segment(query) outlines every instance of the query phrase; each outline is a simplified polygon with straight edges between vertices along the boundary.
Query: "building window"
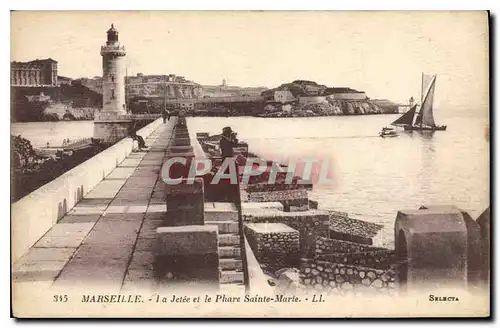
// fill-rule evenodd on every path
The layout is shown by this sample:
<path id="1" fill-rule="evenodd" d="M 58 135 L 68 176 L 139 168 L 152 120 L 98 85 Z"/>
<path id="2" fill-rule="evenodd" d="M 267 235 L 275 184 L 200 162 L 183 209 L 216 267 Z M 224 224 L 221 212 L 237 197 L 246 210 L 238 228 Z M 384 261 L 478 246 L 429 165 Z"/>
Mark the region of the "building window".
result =
<path id="1" fill-rule="evenodd" d="M 111 82 L 114 82 L 114 75 L 111 75 Z"/>
<path id="2" fill-rule="evenodd" d="M 113 88 L 111 91 L 111 99 L 115 99 L 115 91 Z"/>

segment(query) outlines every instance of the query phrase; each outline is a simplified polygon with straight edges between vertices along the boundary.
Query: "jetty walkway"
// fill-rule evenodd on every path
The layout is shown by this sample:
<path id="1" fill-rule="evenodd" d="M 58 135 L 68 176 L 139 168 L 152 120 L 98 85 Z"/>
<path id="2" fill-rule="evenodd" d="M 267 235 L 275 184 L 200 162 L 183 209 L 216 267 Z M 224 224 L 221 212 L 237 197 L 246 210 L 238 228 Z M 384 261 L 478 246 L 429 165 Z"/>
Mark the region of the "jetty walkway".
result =
<path id="1" fill-rule="evenodd" d="M 42 288 L 50 287 L 75 288 L 94 288 L 117 292 L 123 291 L 135 284 L 139 284 L 141 289 L 155 286 L 155 280 L 153 276 L 153 245 L 156 239 L 156 228 L 162 224 L 166 209 L 164 197 L 164 184 L 159 175 L 167 147 L 172 135 L 175 119 L 161 125 L 145 140 L 149 148 L 143 152 L 133 152 L 125 159 L 40 239 L 15 264 L 13 272 L 14 284 L 40 284 Z"/>

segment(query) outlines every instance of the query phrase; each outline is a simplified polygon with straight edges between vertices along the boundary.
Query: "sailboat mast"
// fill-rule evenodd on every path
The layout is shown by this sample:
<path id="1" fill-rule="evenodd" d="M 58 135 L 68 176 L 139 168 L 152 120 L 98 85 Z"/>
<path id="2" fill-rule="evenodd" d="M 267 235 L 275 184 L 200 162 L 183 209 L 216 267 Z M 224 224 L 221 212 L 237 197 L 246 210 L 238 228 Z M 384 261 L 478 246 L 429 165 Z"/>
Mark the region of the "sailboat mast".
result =
<path id="1" fill-rule="evenodd" d="M 129 105 L 128 98 L 127 85 L 128 69 L 128 63 L 126 63 L 126 67 L 125 84 L 125 107 L 127 114 L 129 111 Z"/>
<path id="2" fill-rule="evenodd" d="M 422 71 L 421 76 L 421 105 L 423 101 L 424 85 L 424 74 Z"/>
<path id="3" fill-rule="evenodd" d="M 420 115 L 420 112 L 422 109 L 424 89 L 424 74 L 422 71 L 421 76 L 421 99 L 419 113 Z M 420 129 L 422 126 L 422 122 L 420 119 Z"/>

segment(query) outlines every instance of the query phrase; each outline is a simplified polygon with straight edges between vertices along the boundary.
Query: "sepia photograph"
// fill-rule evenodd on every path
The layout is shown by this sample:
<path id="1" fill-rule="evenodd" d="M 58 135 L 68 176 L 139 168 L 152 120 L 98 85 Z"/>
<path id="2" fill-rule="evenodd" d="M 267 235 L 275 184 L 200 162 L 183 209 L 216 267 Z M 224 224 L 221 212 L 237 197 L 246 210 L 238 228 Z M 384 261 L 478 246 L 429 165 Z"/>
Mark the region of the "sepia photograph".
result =
<path id="1" fill-rule="evenodd" d="M 490 317 L 491 248 L 490 213 L 490 13 L 486 11 L 10 11 L 10 97 L 11 315 L 16 318 L 341 318 Z"/>

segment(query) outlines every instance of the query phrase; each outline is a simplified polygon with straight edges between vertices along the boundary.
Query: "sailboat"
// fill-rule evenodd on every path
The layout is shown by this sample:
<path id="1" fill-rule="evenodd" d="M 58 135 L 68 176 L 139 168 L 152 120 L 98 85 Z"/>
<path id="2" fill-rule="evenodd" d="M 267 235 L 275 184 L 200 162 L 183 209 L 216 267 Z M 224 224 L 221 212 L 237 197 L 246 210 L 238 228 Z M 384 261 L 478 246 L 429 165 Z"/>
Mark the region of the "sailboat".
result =
<path id="1" fill-rule="evenodd" d="M 422 83 L 421 104 L 420 109 L 415 118 L 415 115 L 417 108 L 416 104 L 411 107 L 409 111 L 393 122 L 391 125 L 396 126 L 402 126 L 407 131 L 419 130 L 424 131 L 429 131 L 446 130 L 446 125 L 436 126 L 433 115 L 433 102 L 435 90 L 436 75 L 431 75 L 431 76 L 422 74 Z M 424 93 L 424 88 L 426 88 L 426 92 Z"/>

